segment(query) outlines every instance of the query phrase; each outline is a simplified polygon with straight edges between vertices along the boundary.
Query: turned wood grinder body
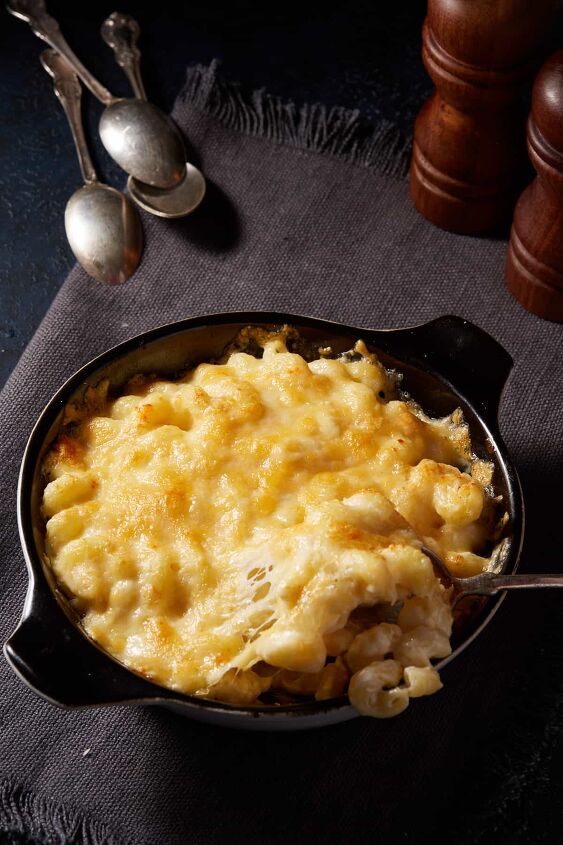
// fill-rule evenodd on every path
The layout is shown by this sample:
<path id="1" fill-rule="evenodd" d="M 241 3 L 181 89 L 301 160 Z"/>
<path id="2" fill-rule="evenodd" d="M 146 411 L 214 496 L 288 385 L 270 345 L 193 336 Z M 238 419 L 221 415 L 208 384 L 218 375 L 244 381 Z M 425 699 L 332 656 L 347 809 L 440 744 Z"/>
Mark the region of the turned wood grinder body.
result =
<path id="1" fill-rule="evenodd" d="M 534 82 L 531 113 L 528 123 L 528 149 L 532 163 L 538 175 L 522 194 L 515 209 L 507 260 L 507 279 L 509 288 L 514 295 L 528 310 L 547 319 L 563 322 L 563 49 L 546 61 Z"/>
<path id="2" fill-rule="evenodd" d="M 416 208 L 435 225 L 454 232 L 472 234 L 490 231 L 509 222 L 516 197 L 521 189 L 525 158 L 525 117 L 520 104 L 521 91 L 538 66 L 538 54 L 553 14 L 554 0 L 428 0 L 428 13 L 423 30 L 423 62 L 437 89 L 423 107 L 416 120 L 410 182 L 411 194 Z"/>

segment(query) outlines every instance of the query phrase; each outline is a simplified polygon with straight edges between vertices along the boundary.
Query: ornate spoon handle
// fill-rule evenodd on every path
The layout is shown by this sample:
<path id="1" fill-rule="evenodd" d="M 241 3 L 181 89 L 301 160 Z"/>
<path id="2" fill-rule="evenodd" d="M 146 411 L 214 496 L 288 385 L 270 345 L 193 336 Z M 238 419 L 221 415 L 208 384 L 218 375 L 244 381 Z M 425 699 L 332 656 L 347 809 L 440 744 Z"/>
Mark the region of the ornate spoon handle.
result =
<path id="1" fill-rule="evenodd" d="M 132 87 L 135 97 L 143 100 L 147 99 L 140 71 L 140 51 L 136 45 L 140 34 L 140 29 L 137 21 L 130 16 L 114 11 L 104 22 L 101 28 L 101 34 L 103 39 L 113 51 L 117 62 L 123 69 Z"/>
<path id="2" fill-rule="evenodd" d="M 456 577 L 451 573 L 441 557 L 423 544 L 420 549 L 430 559 L 445 578 L 457 591 L 454 604 L 467 595 L 494 595 L 498 592 L 511 589 L 550 588 L 563 588 L 563 575 L 549 574 L 496 574 L 489 572 L 484 572 L 480 574 L 463 578 Z"/>
<path id="3" fill-rule="evenodd" d="M 81 87 L 78 77 L 67 60 L 52 48 L 43 52 L 40 57 L 42 65 L 52 78 L 55 93 L 62 105 L 68 120 L 75 144 L 83 177 L 86 184 L 91 184 L 97 182 L 97 176 L 87 146 L 81 114 Z"/>
<path id="4" fill-rule="evenodd" d="M 61 32 L 58 22 L 47 12 L 44 0 L 9 0 L 6 10 L 13 15 L 29 23 L 33 32 L 63 56 L 72 66 L 75 72 L 98 100 L 107 106 L 116 101 L 107 89 L 96 80 L 80 61 L 69 46 Z"/>
<path id="5" fill-rule="evenodd" d="M 473 578 L 463 579 L 467 582 L 472 581 L 472 585 L 466 584 L 462 589 L 467 594 L 479 590 L 482 594 L 493 595 L 497 592 L 512 589 L 549 588 L 563 587 L 563 575 L 537 574 L 539 575 L 525 574 L 509 574 L 507 575 L 494 575 L 474 576 L 474 582 Z"/>

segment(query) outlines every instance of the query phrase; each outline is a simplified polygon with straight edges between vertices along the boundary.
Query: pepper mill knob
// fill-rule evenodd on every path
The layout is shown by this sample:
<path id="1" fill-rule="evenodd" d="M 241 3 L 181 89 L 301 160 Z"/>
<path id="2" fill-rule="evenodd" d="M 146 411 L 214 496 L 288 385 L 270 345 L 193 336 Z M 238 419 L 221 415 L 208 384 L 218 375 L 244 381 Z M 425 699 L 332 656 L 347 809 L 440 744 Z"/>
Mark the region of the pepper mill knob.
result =
<path id="1" fill-rule="evenodd" d="M 486 232 L 510 221 L 520 186 L 517 182 L 525 166 L 525 120 L 519 102 L 522 89 L 533 76 L 538 63 L 538 55 L 553 15 L 556 0 L 428 0 L 428 11 L 423 30 L 423 62 L 437 89 L 424 105 L 416 119 L 410 181 L 411 196 L 418 211 L 434 224 L 444 229 L 463 234 Z"/>
<path id="2" fill-rule="evenodd" d="M 550 57 L 542 67 L 534 83 L 532 98 L 532 108 L 528 123 L 528 151 L 537 176 L 521 195 L 515 210 L 507 260 L 507 277 L 508 287 L 519 302 L 531 312 L 546 319 L 563 323 L 563 49 Z"/>

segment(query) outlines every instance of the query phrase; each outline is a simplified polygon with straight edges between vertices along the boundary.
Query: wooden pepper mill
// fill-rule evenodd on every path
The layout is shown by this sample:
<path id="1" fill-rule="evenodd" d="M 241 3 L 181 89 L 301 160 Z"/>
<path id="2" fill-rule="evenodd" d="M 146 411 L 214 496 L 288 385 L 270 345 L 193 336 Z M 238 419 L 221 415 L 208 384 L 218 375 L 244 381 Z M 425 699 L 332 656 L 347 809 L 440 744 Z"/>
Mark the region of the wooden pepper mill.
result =
<path id="1" fill-rule="evenodd" d="M 489 231 L 510 220 L 513 206 L 522 184 L 519 180 L 525 161 L 525 119 L 518 101 L 523 86 L 533 75 L 538 63 L 537 57 L 554 10 L 554 0 L 429 0 L 423 31 L 423 62 L 437 89 L 421 110 L 416 120 L 410 180 L 411 195 L 417 209 L 435 225 L 454 232 L 471 234 Z"/>
<path id="2" fill-rule="evenodd" d="M 515 209 L 507 260 L 507 279 L 509 288 L 519 302 L 530 311 L 549 320 L 563 322 L 563 49 L 548 59 L 542 67 L 534 84 L 532 99 L 532 109 L 528 123 L 528 149 L 532 163 L 538 175 L 522 194 Z"/>

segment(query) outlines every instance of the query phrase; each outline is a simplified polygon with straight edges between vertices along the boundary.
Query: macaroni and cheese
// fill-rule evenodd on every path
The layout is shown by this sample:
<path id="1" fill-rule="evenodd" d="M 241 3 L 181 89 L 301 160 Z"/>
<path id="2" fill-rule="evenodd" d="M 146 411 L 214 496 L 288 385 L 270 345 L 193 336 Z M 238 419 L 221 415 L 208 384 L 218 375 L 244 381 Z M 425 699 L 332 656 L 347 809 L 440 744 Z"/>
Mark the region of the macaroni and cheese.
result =
<path id="1" fill-rule="evenodd" d="M 287 349 L 288 332 L 257 334 L 264 353 L 258 356 L 235 350 L 221 363 L 201 364 L 176 381 L 137 376 L 117 399 L 105 395 L 103 384 L 79 408 L 68 409 L 65 427 L 46 458 L 43 506 L 48 560 L 89 636 L 127 667 L 168 688 L 237 705 L 290 701 L 309 696 L 322 700 L 346 694 L 360 713 L 383 717 L 402 712 L 411 698 L 436 692 L 442 685 L 432 661 L 450 654 L 451 599 L 420 547 L 422 543 L 438 552 L 457 576 L 482 572 L 488 562 L 478 554 L 491 534 L 491 498 L 486 489 L 486 467 L 472 460 L 467 429 L 458 415 L 435 421 L 397 394 L 396 379 L 360 341 L 352 352 L 335 359 L 325 349 L 315 361 Z"/>

